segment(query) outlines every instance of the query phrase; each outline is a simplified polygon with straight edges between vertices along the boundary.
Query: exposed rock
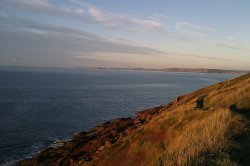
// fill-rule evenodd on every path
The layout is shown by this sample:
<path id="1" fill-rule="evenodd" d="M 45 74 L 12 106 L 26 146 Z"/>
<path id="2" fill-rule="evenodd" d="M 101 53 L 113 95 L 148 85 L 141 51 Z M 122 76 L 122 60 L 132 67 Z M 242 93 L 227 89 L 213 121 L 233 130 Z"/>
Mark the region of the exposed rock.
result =
<path id="1" fill-rule="evenodd" d="M 161 112 L 166 111 L 171 108 L 177 103 L 181 102 L 186 96 L 181 96 L 174 101 L 165 106 L 161 106 L 144 110 L 145 111 L 138 112 L 136 118 L 120 118 L 110 121 L 104 123 L 97 126 L 88 132 L 81 132 L 75 133 L 70 141 L 64 142 L 60 142 L 60 146 L 55 147 L 51 147 L 43 151 L 33 158 L 23 160 L 17 163 L 17 165 L 67 165 L 71 165 L 73 166 L 80 162 L 93 160 L 97 155 L 99 153 L 105 149 L 111 148 L 113 144 L 117 143 L 122 138 L 135 132 L 138 127 L 147 122 L 154 117 L 159 115 Z"/>
<path id="2" fill-rule="evenodd" d="M 98 150 L 100 151 L 104 150 L 105 146 L 103 145 L 99 147 Z"/>

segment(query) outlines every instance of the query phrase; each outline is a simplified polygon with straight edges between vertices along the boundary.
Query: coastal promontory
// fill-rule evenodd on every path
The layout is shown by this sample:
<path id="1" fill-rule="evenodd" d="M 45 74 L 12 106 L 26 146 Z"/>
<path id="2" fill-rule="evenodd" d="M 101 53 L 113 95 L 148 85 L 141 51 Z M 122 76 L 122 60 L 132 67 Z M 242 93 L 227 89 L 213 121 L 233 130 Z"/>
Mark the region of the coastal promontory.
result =
<path id="1" fill-rule="evenodd" d="M 74 135 L 71 140 L 61 142 L 55 147 L 49 147 L 33 157 L 19 161 L 16 165 L 22 166 L 31 165 L 58 165 L 72 166 L 81 165 L 86 166 L 91 165 L 106 166 L 130 165 L 133 166 L 156 165 L 160 166 L 185 165 L 250 165 L 250 132 L 249 128 L 250 120 L 250 73 L 237 78 L 214 84 L 191 93 L 175 98 L 169 104 L 147 109 L 136 114 L 135 118 L 120 118 L 98 125 L 88 132 L 79 132 Z"/>

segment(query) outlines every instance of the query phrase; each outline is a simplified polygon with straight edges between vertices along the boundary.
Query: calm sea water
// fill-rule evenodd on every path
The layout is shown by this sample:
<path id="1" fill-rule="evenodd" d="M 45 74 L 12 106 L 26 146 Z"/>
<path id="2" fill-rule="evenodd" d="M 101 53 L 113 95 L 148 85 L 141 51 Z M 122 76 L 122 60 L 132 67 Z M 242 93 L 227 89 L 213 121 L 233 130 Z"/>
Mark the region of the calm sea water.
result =
<path id="1" fill-rule="evenodd" d="M 89 129 L 102 122 L 119 117 L 123 117 L 134 116 L 136 111 L 140 111 L 146 108 L 168 103 L 173 99 L 178 96 L 197 89 L 229 78 L 236 77 L 236 75 L 224 74 L 173 73 L 142 71 L 88 70 L 33 70 L 19 70 L 0 69 L 0 164 L 11 164 L 13 161 L 27 157 L 50 145 L 55 141 L 69 138 L 75 132 Z"/>

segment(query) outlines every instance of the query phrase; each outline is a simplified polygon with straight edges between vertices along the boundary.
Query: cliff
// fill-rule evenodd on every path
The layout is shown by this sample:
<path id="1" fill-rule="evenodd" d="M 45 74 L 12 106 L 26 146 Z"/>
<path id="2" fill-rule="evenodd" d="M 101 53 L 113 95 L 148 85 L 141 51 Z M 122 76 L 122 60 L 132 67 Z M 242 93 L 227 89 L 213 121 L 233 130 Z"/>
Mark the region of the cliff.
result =
<path id="1" fill-rule="evenodd" d="M 20 161 L 16 165 L 111 165 L 192 165 L 233 165 L 238 164 L 245 165 L 249 165 L 250 145 L 249 123 L 250 113 L 250 73 L 238 78 L 215 84 L 177 98 L 167 105 L 157 107 L 138 112 L 136 118 L 121 118 L 113 120 L 97 126 L 88 132 L 80 132 L 75 134 L 70 141 L 62 142 L 56 147 L 50 147 L 38 154 L 33 158 Z"/>

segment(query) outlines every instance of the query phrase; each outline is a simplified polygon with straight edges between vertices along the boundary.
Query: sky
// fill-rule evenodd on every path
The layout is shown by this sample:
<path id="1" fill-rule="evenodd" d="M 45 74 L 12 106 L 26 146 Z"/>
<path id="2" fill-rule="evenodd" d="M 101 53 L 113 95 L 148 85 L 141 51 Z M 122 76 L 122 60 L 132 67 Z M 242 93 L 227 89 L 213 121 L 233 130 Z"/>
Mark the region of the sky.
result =
<path id="1" fill-rule="evenodd" d="M 250 70 L 250 0 L 159 0 L 155 1 L 149 0 L 128 0 L 124 1 L 112 0 L 0 0 L 0 66 L 46 67 L 104 67 L 137 68 L 207 68 Z"/>

